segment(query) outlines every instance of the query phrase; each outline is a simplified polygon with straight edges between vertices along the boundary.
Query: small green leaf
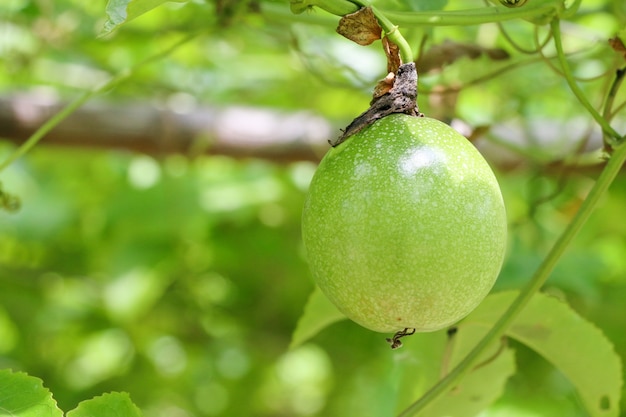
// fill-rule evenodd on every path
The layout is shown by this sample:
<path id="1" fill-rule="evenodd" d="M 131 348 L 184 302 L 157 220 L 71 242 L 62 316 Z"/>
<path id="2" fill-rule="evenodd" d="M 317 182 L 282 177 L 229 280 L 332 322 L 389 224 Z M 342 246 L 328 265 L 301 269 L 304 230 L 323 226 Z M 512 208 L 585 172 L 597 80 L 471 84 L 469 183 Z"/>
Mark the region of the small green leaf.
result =
<path id="1" fill-rule="evenodd" d="M 66 417 L 141 417 L 142 415 L 139 409 L 131 400 L 127 393 L 108 393 L 101 396 L 97 397 L 81 402 L 75 409 L 68 412 Z"/>
<path id="2" fill-rule="evenodd" d="M 63 413 L 58 407 L 49 390 L 43 386 L 43 382 L 39 379 L 20 372 L 15 373 L 10 370 L 0 370 L 0 416 L 23 417 L 62 417 Z"/>
<path id="3" fill-rule="evenodd" d="M 465 376 L 459 384 L 450 391 L 427 406 L 418 416 L 423 417 L 456 416 L 472 417 L 480 413 L 501 396 L 504 391 L 507 380 L 515 373 L 516 367 L 514 353 L 511 348 L 506 348 L 494 354 L 493 358 L 488 358 L 474 370 Z"/>
<path id="4" fill-rule="evenodd" d="M 185 2 L 188 0 L 109 0 L 106 7 L 106 13 L 108 18 L 100 35 L 102 36 L 110 33 L 122 24 L 130 21 L 169 1 L 180 2 Z"/>
<path id="5" fill-rule="evenodd" d="M 536 294 L 507 331 L 507 335 L 527 345 L 551 363 L 565 375 L 576 388 L 589 415 L 593 417 L 617 417 L 619 413 L 619 406 L 622 383 L 622 364 L 611 343 L 598 328 L 581 317 L 567 305 L 556 298 L 541 294 Z M 514 301 L 518 293 L 513 291 L 498 293 L 487 297 L 481 305 L 460 324 L 459 328 L 482 327 L 484 334 Z"/>
<path id="6" fill-rule="evenodd" d="M 303 313 L 298 322 L 295 330 L 292 336 L 292 340 L 290 345 L 290 349 L 296 347 L 314 336 L 329 325 L 346 318 L 344 314 L 339 311 L 321 291 L 317 286 L 308 300 Z"/>
<path id="7" fill-rule="evenodd" d="M 454 336 L 448 336 L 445 330 L 431 333 L 419 333 L 406 338 L 403 348 L 398 350 L 389 377 L 388 386 L 395 380 L 397 395 L 386 394 L 386 401 L 395 403 L 396 413 L 378 414 L 379 415 L 395 415 L 411 404 L 415 399 L 420 397 L 440 379 L 454 368 L 480 340 L 485 333 L 482 328 L 468 326 L 464 329 L 460 329 Z M 479 364 L 462 379 L 456 387 L 431 403 L 416 416 L 423 417 L 460 416 L 469 417 L 476 416 L 502 395 L 508 380 L 516 371 L 514 352 L 501 343 L 494 343 L 481 357 Z"/>
<path id="8" fill-rule="evenodd" d="M 386 402 L 393 402 L 393 412 L 389 415 L 396 415 L 416 399 L 420 397 L 440 379 L 444 352 L 448 338 L 445 331 L 418 333 L 403 339 L 403 347 L 393 352 L 393 364 L 388 375 L 388 385 L 394 385 L 396 392 L 394 396 L 387 395 Z"/>
<path id="9" fill-rule="evenodd" d="M 20 198 L 3 190 L 3 186 L 0 181 L 0 209 L 3 209 L 9 212 L 14 212 L 18 211 L 21 205 Z"/>
<path id="10" fill-rule="evenodd" d="M 445 331 L 441 331 L 422 333 L 416 333 L 403 339 L 403 346 L 393 351 L 389 345 L 384 343 L 383 338 L 378 336 L 378 342 L 370 347 L 369 358 L 356 369 L 352 377 L 355 381 L 359 381 L 352 392 L 353 398 L 358 398 L 358 405 L 354 404 L 350 410 L 350 415 L 361 416 L 394 417 L 416 399 L 420 397 L 440 379 L 442 359 L 447 340 Z"/>

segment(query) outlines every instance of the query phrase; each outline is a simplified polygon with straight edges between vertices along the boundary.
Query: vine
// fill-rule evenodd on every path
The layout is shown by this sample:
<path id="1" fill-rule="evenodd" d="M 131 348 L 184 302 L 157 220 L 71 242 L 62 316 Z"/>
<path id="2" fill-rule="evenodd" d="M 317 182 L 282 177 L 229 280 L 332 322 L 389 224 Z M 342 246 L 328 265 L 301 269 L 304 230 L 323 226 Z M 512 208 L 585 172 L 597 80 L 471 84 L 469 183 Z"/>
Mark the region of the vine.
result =
<path id="1" fill-rule="evenodd" d="M 568 84 L 573 93 L 579 101 L 586 109 L 593 118 L 601 127 L 603 131 L 608 137 L 610 145 L 618 144 L 622 139 L 621 136 L 597 110 L 591 104 L 582 90 L 576 82 L 568 63 L 564 52 L 560 27 L 560 20 L 556 17 L 550 24 L 558 57 L 563 73 Z"/>

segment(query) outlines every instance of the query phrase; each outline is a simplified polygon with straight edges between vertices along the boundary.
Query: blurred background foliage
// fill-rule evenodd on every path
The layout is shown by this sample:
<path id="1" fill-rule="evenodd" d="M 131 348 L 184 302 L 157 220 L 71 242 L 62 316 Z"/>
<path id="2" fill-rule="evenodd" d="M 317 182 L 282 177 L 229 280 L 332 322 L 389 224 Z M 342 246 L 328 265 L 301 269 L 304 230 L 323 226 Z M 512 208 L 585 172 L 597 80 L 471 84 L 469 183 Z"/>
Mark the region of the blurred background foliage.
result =
<path id="1" fill-rule="evenodd" d="M 305 345 L 288 352 L 291 334 L 312 287 L 300 238 L 300 210 L 316 163 L 305 161 L 279 162 L 270 160 L 198 154 L 141 154 L 122 149 L 46 146 L 46 140 L 0 174 L 1 191 L 20 201 L 19 211 L 0 211 L 0 367 L 21 370 L 42 378 L 64 410 L 104 391 L 127 391 L 148 417 L 235 416 L 308 416 L 383 415 L 385 382 L 393 355 L 383 337 L 345 321 L 331 326 Z M 322 12 L 293 16 L 286 1 L 198 0 L 166 4 L 100 38 L 105 19 L 105 1 L 55 0 L 6 0 L 0 3 L 0 94 L 5 99 L 27 94 L 39 99 L 67 101 L 190 35 L 191 39 L 165 57 L 135 71 L 132 77 L 96 99 L 112 104 L 134 102 L 181 110 L 187 106 L 207 105 L 219 108 L 241 105 L 291 111 L 305 110 L 323 117 L 339 129 L 366 108 L 374 83 L 385 75 L 385 58 L 381 48 L 356 46 L 333 32 L 337 19 Z M 575 155 L 576 150 L 595 151 L 601 147 L 599 131 L 550 64 L 554 51 L 549 43 L 542 57 L 515 49 L 495 24 L 453 27 L 408 27 L 403 33 L 421 53 L 450 41 L 480 48 L 496 48 L 507 53 L 498 61 L 486 53 L 462 58 L 421 75 L 419 104 L 422 112 L 469 128 L 489 131 L 475 140 L 495 168 L 503 190 L 510 222 L 510 244 L 507 259 L 494 291 L 520 287 L 527 280 L 578 207 L 600 169 L 601 159 Z M 622 220 L 626 199 L 626 177 L 621 176 L 549 280 L 546 291 L 562 298 L 606 333 L 622 358 L 626 357 L 626 223 Z M 584 0 L 577 16 L 562 24 L 571 63 L 592 103 L 602 105 L 616 68 L 624 66 L 624 58 L 607 43 L 625 25 L 626 7 L 622 0 Z M 518 373 L 509 380 L 505 394 L 483 416 L 584 416 L 577 395 L 564 377 L 533 352 L 515 344 Z M 482 1 L 377 1 L 389 9 L 482 8 Z M 501 25 L 524 48 L 534 48 L 534 39 L 546 37 L 546 29 L 518 19 Z M 0 161 L 17 149 L 12 137 L 0 141 Z M 429 339 L 419 336 L 405 343 L 422 343 L 427 353 Z M 621 90 L 615 99 L 616 109 L 626 96 Z M 623 112 L 615 117 L 615 125 L 625 125 Z M 593 164 L 568 163 L 589 159 Z"/>

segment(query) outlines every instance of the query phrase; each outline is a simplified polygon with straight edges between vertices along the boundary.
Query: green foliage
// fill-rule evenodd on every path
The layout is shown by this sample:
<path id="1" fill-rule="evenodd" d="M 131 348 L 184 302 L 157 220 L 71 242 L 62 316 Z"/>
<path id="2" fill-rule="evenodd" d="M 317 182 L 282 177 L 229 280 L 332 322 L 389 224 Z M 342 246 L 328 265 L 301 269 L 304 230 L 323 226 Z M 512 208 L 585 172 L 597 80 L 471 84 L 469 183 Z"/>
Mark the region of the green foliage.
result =
<path id="1" fill-rule="evenodd" d="M 63 413 L 58 408 L 49 390 L 43 387 L 43 383 L 40 379 L 29 376 L 24 373 L 14 373 L 9 370 L 0 370 L 0 415 L 5 416 L 28 417 L 62 417 Z"/>
<path id="2" fill-rule="evenodd" d="M 601 169 L 602 136 L 591 115 L 570 91 L 572 82 L 613 129 L 623 134 L 626 93 L 615 74 L 625 66 L 624 53 L 612 38 L 625 39 L 626 7 L 622 0 L 572 1 L 530 1 L 519 7 L 485 7 L 483 0 L 375 1 L 421 58 L 429 58 L 430 70 L 419 73 L 420 109 L 431 117 L 468 124 L 476 144 L 497 171 L 508 212 L 511 238 L 508 255 L 494 294 L 461 324 L 453 337 L 441 332 L 408 336 L 402 349 L 392 352 L 383 337 L 348 322 L 313 288 L 300 240 L 300 208 L 315 165 L 307 162 L 287 163 L 204 155 L 212 137 L 197 137 L 186 155 L 47 146 L 45 135 L 27 155 L 17 154 L 14 135 L 22 125 L 2 125 L 6 136 L 0 144 L 0 164 L 19 156 L 0 173 L 0 369 L 0 415 L 30 416 L 93 415 L 109 410 L 120 415 L 173 416 L 396 416 L 452 371 L 510 304 L 514 291 L 525 285 L 588 194 Z M 334 33 L 338 17 L 316 10 L 293 16 L 286 1 L 110 1 L 106 9 L 102 2 L 14 0 L 0 3 L 0 90 L 3 108 L 30 118 L 18 99 L 32 95 L 42 102 L 100 99 L 111 104 L 133 101 L 185 113 L 198 107 L 258 106 L 311 112 L 327 118 L 338 129 L 367 107 L 373 85 L 386 74 L 385 55 L 378 47 L 359 48 Z M 621 221 L 626 203 L 626 179 L 622 174 L 555 268 L 543 289 L 545 295 L 535 296 L 508 329 L 504 340 L 490 344 L 460 381 L 422 411 L 424 417 L 457 412 L 485 416 L 615 416 L 625 409 L 622 360 L 626 357 L 623 304 L 626 297 L 626 223 Z M 539 25 L 556 16 L 561 18 L 562 43 L 571 77 L 565 80 L 548 27 Z M 169 139 L 167 120 L 157 121 L 153 134 L 158 141 Z"/>
<path id="3" fill-rule="evenodd" d="M 507 336 L 523 343 L 550 362 L 557 369 L 565 375 L 577 390 L 590 416 L 619 416 L 618 406 L 622 387 L 622 364 L 612 345 L 600 330 L 584 319 L 562 302 L 553 297 L 537 294 L 506 332 Z M 476 415 L 501 395 L 507 380 L 516 371 L 512 349 L 497 343 L 482 356 L 482 362 L 464 378 L 460 385 L 418 414 L 423 416 L 458 415 L 461 411 L 468 416 Z M 450 338 L 447 348 L 439 342 L 441 352 L 447 352 L 435 361 L 440 363 L 444 374 L 467 354 L 504 313 L 518 294 L 510 291 L 492 294 L 473 312 L 461 322 Z M 311 296 L 295 331 L 292 345 L 303 342 L 334 322 L 341 319 L 341 315 L 329 301 L 322 300 L 323 295 L 316 289 Z M 412 358 L 404 358 L 399 367 L 408 377 L 404 377 L 400 385 L 405 392 L 413 392 L 424 383 L 412 377 L 424 366 Z M 431 383 L 436 383 L 437 377 Z"/>
<path id="4" fill-rule="evenodd" d="M 179 2 L 185 2 L 188 0 L 109 0 L 106 7 L 106 14 L 108 19 L 105 23 L 101 35 L 106 35 L 118 28 L 118 27 L 124 23 L 129 22 L 166 2 L 174 1 Z"/>
<path id="5" fill-rule="evenodd" d="M 20 201 L 18 197 L 7 192 L 2 188 L 2 183 L 0 183 L 0 209 L 2 209 L 10 212 L 14 212 L 18 210 L 20 206 Z"/>
<path id="6" fill-rule="evenodd" d="M 8 370 L 0 370 L 0 416 L 23 417 L 63 417 L 63 413 L 58 407 L 50 391 L 44 387 L 42 380 L 20 372 L 15 373 Z M 132 402 L 127 393 L 109 393 L 92 399 L 81 402 L 77 407 L 67 413 L 67 417 L 141 417 L 141 412 Z"/>
<path id="7" fill-rule="evenodd" d="M 507 331 L 507 335 L 525 344 L 547 360 L 566 376 L 576 389 L 590 416 L 619 416 L 619 403 L 623 381 L 622 376 L 623 370 L 621 361 L 615 352 L 613 346 L 597 327 L 582 318 L 562 302 L 553 297 L 537 294 L 530 303 L 522 312 Z M 464 328 L 475 326 L 481 328 L 483 333 L 494 324 L 497 317 L 501 316 L 517 295 L 516 293 L 506 292 L 493 295 L 476 309 L 469 317 L 460 324 L 461 334 Z"/>
<path id="8" fill-rule="evenodd" d="M 302 344 L 328 326 L 338 321 L 346 318 L 344 314 L 339 311 L 328 299 L 316 285 L 314 290 L 309 297 L 302 315 L 298 321 L 297 326 L 293 333 L 290 348 L 294 348 Z"/>
<path id="9" fill-rule="evenodd" d="M 458 386 L 427 406 L 418 416 L 431 417 L 449 415 L 461 415 L 469 417 L 478 415 L 487 408 L 501 396 L 505 389 L 507 381 L 516 371 L 516 365 L 513 349 L 505 348 L 501 350 L 488 351 L 480 365 L 463 378 Z M 470 348 L 480 339 L 470 332 L 460 332 L 453 343 L 454 347 L 452 358 L 449 363 L 444 363 L 444 366 L 455 366 L 462 357 L 469 352 Z M 440 370 L 445 373 L 446 369 Z"/>
<path id="10" fill-rule="evenodd" d="M 68 412 L 66 417 L 108 417 L 112 416 L 119 417 L 142 417 L 140 411 L 132 402 L 127 394 L 123 393 L 109 393 L 92 399 L 81 402 L 75 409 Z"/>

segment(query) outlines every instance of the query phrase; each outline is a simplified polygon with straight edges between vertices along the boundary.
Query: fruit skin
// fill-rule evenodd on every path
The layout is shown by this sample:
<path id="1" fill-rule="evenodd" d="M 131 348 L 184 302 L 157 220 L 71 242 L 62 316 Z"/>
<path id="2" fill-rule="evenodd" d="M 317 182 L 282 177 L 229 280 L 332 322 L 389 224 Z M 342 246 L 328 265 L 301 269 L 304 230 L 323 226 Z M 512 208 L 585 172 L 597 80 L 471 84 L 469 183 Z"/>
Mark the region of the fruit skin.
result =
<path id="1" fill-rule="evenodd" d="M 395 332 L 405 328 L 414 328 L 418 331 L 434 331 L 451 325 L 470 313 L 482 300 L 493 286 L 501 267 L 506 249 L 507 227 L 505 208 L 498 183 L 489 166 L 472 144 L 449 126 L 435 119 L 414 117 L 402 114 L 393 114 L 376 122 L 329 151 L 320 164 L 312 180 L 303 211 L 302 226 L 303 240 L 314 279 L 326 296 L 350 319 L 371 330 L 381 332 Z"/>

